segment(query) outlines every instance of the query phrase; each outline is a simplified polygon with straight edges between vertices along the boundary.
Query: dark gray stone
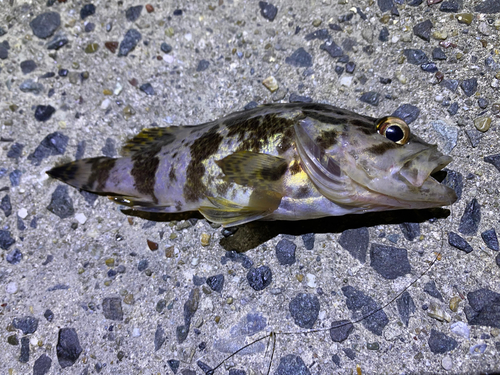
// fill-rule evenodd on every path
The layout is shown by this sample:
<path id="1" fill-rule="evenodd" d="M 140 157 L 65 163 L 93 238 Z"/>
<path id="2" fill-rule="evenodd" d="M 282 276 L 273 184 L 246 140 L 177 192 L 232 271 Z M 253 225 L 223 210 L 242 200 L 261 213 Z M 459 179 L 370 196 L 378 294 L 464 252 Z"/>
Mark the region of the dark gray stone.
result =
<path id="1" fill-rule="evenodd" d="M 89 33 L 90 32 L 94 31 L 95 29 L 95 24 L 91 22 L 87 22 L 89 23 L 85 24 L 85 29 L 84 27 L 85 32 Z"/>
<path id="2" fill-rule="evenodd" d="M 150 96 L 154 96 L 155 95 L 155 91 L 151 83 L 143 83 L 139 88 L 141 91 Z"/>
<path id="3" fill-rule="evenodd" d="M 46 48 L 49 50 L 58 50 L 69 42 L 69 40 L 66 35 L 61 32 L 59 32 L 47 43 Z"/>
<path id="4" fill-rule="evenodd" d="M 274 375 L 310 375 L 310 372 L 300 356 L 292 355 L 294 354 L 290 354 L 280 358 L 280 362 L 276 371 Z"/>
<path id="5" fill-rule="evenodd" d="M 430 41 L 431 31 L 432 27 L 433 29 L 433 24 L 429 19 L 425 21 L 417 24 L 413 27 L 413 31 L 415 35 L 428 42 Z"/>
<path id="6" fill-rule="evenodd" d="M 420 5 L 421 3 L 422 5 L 423 0 L 407 0 L 408 5 L 412 6 L 416 6 L 415 7 Z"/>
<path id="7" fill-rule="evenodd" d="M 75 160 L 77 160 L 82 159 L 85 153 L 86 146 L 86 142 L 84 139 L 77 144 L 77 149 L 75 155 Z"/>
<path id="8" fill-rule="evenodd" d="M 248 313 L 245 317 L 240 320 L 235 326 L 231 327 L 230 333 L 232 337 L 243 336 L 249 336 L 253 335 L 258 332 L 262 331 L 267 325 L 267 320 L 263 317 L 261 313 Z"/>
<path id="9" fill-rule="evenodd" d="M 467 294 L 469 305 L 465 307 L 465 313 L 469 324 L 472 325 L 486 326 L 500 328 L 500 294 L 485 288 L 483 288 Z"/>
<path id="10" fill-rule="evenodd" d="M 321 44 L 319 48 L 329 53 L 329 55 L 333 58 L 337 58 L 343 56 L 343 51 L 341 47 L 336 44 L 333 40 L 330 39 Z M 311 60 L 312 62 L 312 57 Z"/>
<path id="11" fill-rule="evenodd" d="M 74 212 L 73 202 L 68 192 L 68 185 L 58 185 L 54 192 L 52 193 L 50 205 L 46 207 L 48 210 L 58 216 L 59 218 L 64 219 L 73 216 L 75 211 Z"/>
<path id="12" fill-rule="evenodd" d="M 439 70 L 437 66 L 434 62 L 427 62 L 423 64 L 422 63 L 421 68 L 422 70 L 429 73 L 434 73 L 438 71 Z"/>
<path id="13" fill-rule="evenodd" d="M 161 326 L 162 325 L 158 325 L 156 330 L 155 332 L 154 341 L 155 351 L 158 351 L 161 347 L 165 341 L 166 339 L 165 333 Z"/>
<path id="14" fill-rule="evenodd" d="M 11 47 L 7 44 L 9 43 L 5 41 L 1 43 L 0 44 L 0 59 L 3 60 L 7 59 L 8 57 L 8 52 L 10 48 Z"/>
<path id="15" fill-rule="evenodd" d="M 259 1 L 260 13 L 264 18 L 270 21 L 273 21 L 277 15 L 278 9 L 277 7 L 270 3 L 262 1 Z"/>
<path id="16" fill-rule="evenodd" d="M 428 340 L 428 344 L 430 349 L 432 353 L 437 354 L 443 354 L 450 351 L 455 349 L 458 345 L 457 341 L 443 333 L 432 328 L 431 334 Z"/>
<path id="17" fill-rule="evenodd" d="M 296 263 L 295 255 L 296 245 L 292 242 L 286 239 L 281 239 L 278 243 L 275 248 L 276 254 L 278 261 L 281 265 L 290 265 Z"/>
<path id="18" fill-rule="evenodd" d="M 13 327 L 22 331 L 24 335 L 31 334 L 37 331 L 39 321 L 35 317 L 29 316 L 25 316 L 27 317 L 19 318 L 14 318 L 12 322 Z"/>
<path id="19" fill-rule="evenodd" d="M 454 93 L 457 91 L 459 85 L 459 81 L 457 80 L 443 80 L 440 84 L 440 86 L 444 87 Z"/>
<path id="20" fill-rule="evenodd" d="M 330 36 L 328 29 L 320 29 L 306 35 L 305 38 L 306 41 L 314 40 L 318 39 L 321 40 L 325 40 L 329 38 Z"/>
<path id="21" fill-rule="evenodd" d="M 107 138 L 104 146 L 101 150 L 101 151 L 104 156 L 112 158 L 112 157 L 116 156 L 117 152 L 116 151 L 116 142 L 111 138 Z"/>
<path id="22" fill-rule="evenodd" d="M 412 298 L 406 290 L 396 301 L 397 306 L 398 310 L 401 320 L 406 327 L 408 327 L 410 315 L 414 313 L 416 311 L 416 307 Z"/>
<path id="23" fill-rule="evenodd" d="M 83 20 L 88 17 L 95 14 L 96 8 L 94 4 L 86 4 L 81 8 L 80 12 L 80 16 L 82 20 Z"/>
<path id="24" fill-rule="evenodd" d="M 484 161 L 490 164 L 492 164 L 500 173 L 500 154 L 496 154 L 494 155 L 486 156 L 484 157 Z"/>
<path id="25" fill-rule="evenodd" d="M 77 333 L 74 328 L 62 328 L 59 330 L 58 341 L 56 348 L 59 365 L 63 368 L 69 367 L 73 365 L 78 359 L 80 355 L 83 350 L 80 345 Z"/>
<path id="26" fill-rule="evenodd" d="M 123 316 L 122 303 L 121 298 L 117 297 L 107 297 L 103 299 L 102 306 L 103 314 L 106 319 L 119 321 L 123 321 Z"/>
<path id="27" fill-rule="evenodd" d="M 43 375 L 48 374 L 51 367 L 52 359 L 43 353 L 34 363 L 33 368 L 33 375 Z"/>
<path id="28" fill-rule="evenodd" d="M 389 39 L 389 32 L 388 28 L 384 26 L 381 30 L 379 34 L 379 35 L 378 39 L 383 42 L 387 42 Z"/>
<path id="29" fill-rule="evenodd" d="M 452 246 L 467 253 L 469 253 L 473 251 L 473 249 L 468 242 L 459 235 L 454 232 L 450 231 L 448 234 L 448 243 Z"/>
<path id="30" fill-rule="evenodd" d="M 292 103 L 309 103 L 313 102 L 313 99 L 310 97 L 306 96 L 302 96 L 295 93 L 291 93 L 289 98 L 289 102 Z"/>
<path id="31" fill-rule="evenodd" d="M 438 299 L 443 302 L 444 302 L 442 295 L 437 288 L 435 283 L 434 281 L 430 281 L 425 284 L 423 289 L 424 291 L 425 292 L 431 296 Z"/>
<path id="32" fill-rule="evenodd" d="M 419 116 L 420 112 L 419 108 L 413 105 L 409 104 L 402 104 L 393 112 L 392 116 L 398 117 L 404 121 L 408 124 L 409 124 L 416 120 Z"/>
<path id="33" fill-rule="evenodd" d="M 205 60 L 201 59 L 203 60 L 200 60 L 197 66 L 196 71 L 199 72 L 205 71 L 209 67 L 210 63 L 209 61 Z"/>
<path id="34" fill-rule="evenodd" d="M 494 228 L 492 228 L 488 230 L 481 233 L 481 236 L 487 247 L 491 249 L 491 250 L 498 251 L 500 250 L 498 238 L 496 234 L 496 232 Z"/>
<path id="35" fill-rule="evenodd" d="M 369 241 L 369 230 L 365 227 L 360 227 L 362 228 L 344 230 L 341 235 L 339 239 L 339 244 L 346 250 L 356 259 L 363 263 L 366 261 L 366 254 L 368 249 Z"/>
<path id="36" fill-rule="evenodd" d="M 419 49 L 404 49 L 403 52 L 404 56 L 407 58 L 407 62 L 411 64 L 417 65 L 421 65 L 429 61 L 428 57 L 423 50 Z"/>
<path id="37" fill-rule="evenodd" d="M 394 3 L 393 0 L 377 0 L 377 3 L 379 8 L 381 12 L 386 12 L 390 10 L 394 7 Z"/>
<path id="38" fill-rule="evenodd" d="M 178 370 L 180 365 L 180 361 L 179 360 L 171 359 L 166 361 L 168 362 L 167 363 L 174 374 L 176 374 Z"/>
<path id="39" fill-rule="evenodd" d="M 489 101 L 487 99 L 483 98 L 479 98 L 478 101 L 478 106 L 482 109 L 486 109 L 488 107 L 489 103 Z"/>
<path id="40" fill-rule="evenodd" d="M 200 286 L 206 283 L 206 278 L 195 275 L 193 275 L 193 284 L 196 286 Z"/>
<path id="41" fill-rule="evenodd" d="M 226 264 L 229 260 L 231 261 L 241 263 L 244 268 L 249 269 L 253 267 L 253 262 L 247 255 L 240 253 L 239 253 L 234 250 L 230 251 L 227 251 L 225 255 L 221 258 L 221 262 L 222 264 Z"/>
<path id="42" fill-rule="evenodd" d="M 21 346 L 20 351 L 19 362 L 23 363 L 27 363 L 29 360 L 30 351 L 29 340 L 30 342 L 29 337 L 26 336 L 21 338 Z"/>
<path id="43" fill-rule="evenodd" d="M 7 157 L 10 158 L 17 159 L 21 157 L 24 146 L 24 144 L 21 144 L 16 142 L 12 144 L 7 154 Z"/>
<path id="44" fill-rule="evenodd" d="M 432 58 L 435 60 L 446 60 L 447 58 L 445 53 L 441 48 L 437 47 L 433 49 L 432 54 Z"/>
<path id="45" fill-rule="evenodd" d="M 46 105 L 37 105 L 35 111 L 34 116 L 37 121 L 44 122 L 50 119 L 53 114 L 56 111 L 55 108 L 50 105 L 44 106 Z"/>
<path id="46" fill-rule="evenodd" d="M 460 222 L 459 229 L 458 227 L 459 232 L 465 235 L 476 235 L 477 233 L 481 218 L 481 213 L 480 206 L 475 197 L 469 203 L 466 208 Z"/>
<path id="47" fill-rule="evenodd" d="M 370 92 L 363 93 L 361 97 L 360 96 L 360 101 L 374 106 L 378 106 L 378 103 L 379 105 L 381 95 L 378 93 L 374 91 L 370 91 Z"/>
<path id="48" fill-rule="evenodd" d="M 478 146 L 483 137 L 483 133 L 474 128 L 470 128 L 472 129 L 466 129 L 466 133 L 472 147 L 474 147 L 474 148 Z"/>
<path id="49" fill-rule="evenodd" d="M 337 354 L 333 354 L 332 357 L 333 364 L 334 362 L 339 368 L 341 367 L 341 363 L 340 356 Z"/>
<path id="50" fill-rule="evenodd" d="M 204 372 L 202 373 L 209 374 L 213 373 L 213 369 L 207 364 L 204 362 L 200 360 L 198 360 L 197 363 L 198 367 Z"/>
<path id="51" fill-rule="evenodd" d="M 14 265 L 17 264 L 19 264 L 23 258 L 23 256 L 20 250 L 16 248 L 9 252 L 6 257 L 7 262 Z"/>
<path id="52" fill-rule="evenodd" d="M 20 84 L 19 87 L 20 90 L 25 93 L 31 93 L 35 95 L 38 95 L 42 93 L 44 89 L 44 85 L 39 82 L 36 82 L 32 79 L 27 79 Z M 36 117 L 37 113 L 35 113 Z"/>
<path id="53" fill-rule="evenodd" d="M 19 170 L 17 169 L 9 173 L 9 178 L 12 187 L 15 187 L 20 185 L 20 179 L 21 181 L 22 172 Z"/>
<path id="54" fill-rule="evenodd" d="M 312 65 L 312 56 L 301 47 L 295 51 L 288 57 L 286 57 L 285 62 L 286 63 L 292 66 L 297 67 L 311 67 Z"/>
<path id="55" fill-rule="evenodd" d="M 460 82 L 460 86 L 467 97 L 469 97 L 475 94 L 477 90 L 478 85 L 477 80 L 477 78 L 471 78 L 469 79 L 463 80 Z"/>
<path id="56" fill-rule="evenodd" d="M 350 360 L 354 360 L 356 358 L 356 354 L 354 350 L 350 348 L 344 348 L 342 349 L 344 353 Z"/>
<path id="57" fill-rule="evenodd" d="M 397 248 L 389 246 L 377 244 L 372 244 L 370 249 L 371 267 L 375 269 L 381 276 L 387 279 L 395 279 L 398 277 L 403 276 L 411 272 L 411 267 L 408 260 L 407 254 L 407 250 L 403 248 Z"/>
<path id="58" fill-rule="evenodd" d="M 139 261 L 137 268 L 139 272 L 141 272 L 145 271 L 148 267 L 149 263 L 147 259 L 143 259 Z"/>
<path id="59" fill-rule="evenodd" d="M 45 39 L 53 35 L 56 30 L 60 27 L 61 22 L 59 13 L 55 12 L 47 12 L 39 15 L 30 22 L 30 26 L 32 30 L 34 35 L 41 39 Z"/>
<path id="60" fill-rule="evenodd" d="M 223 274 L 219 274 L 217 275 L 211 276 L 207 278 L 206 282 L 209 287 L 214 291 L 221 293 L 224 285 L 224 276 Z"/>
<path id="61" fill-rule="evenodd" d="M 54 318 L 54 313 L 49 309 L 48 309 L 44 312 L 44 316 L 48 322 L 52 322 Z"/>
<path id="62" fill-rule="evenodd" d="M 257 268 L 251 268 L 247 274 L 247 279 L 250 285 L 254 290 L 259 291 L 263 290 L 271 284 L 272 280 L 272 274 L 271 269 L 267 266 L 264 265 Z"/>
<path id="63" fill-rule="evenodd" d="M 346 68 L 346 73 L 352 74 L 352 72 L 353 74 L 356 67 L 356 64 L 354 62 L 350 61 L 348 63 L 347 61 Z"/>
<path id="64" fill-rule="evenodd" d="M 474 8 L 475 12 L 489 14 L 500 13 L 500 2 L 497 0 L 484 0 L 484 1 L 480 3 Z"/>
<path id="65" fill-rule="evenodd" d="M 420 228 L 419 223 L 400 223 L 399 226 L 406 240 L 411 241 L 412 241 L 420 236 Z"/>
<path id="66" fill-rule="evenodd" d="M 23 74 L 28 74 L 34 71 L 37 67 L 37 65 L 34 60 L 25 60 L 20 63 L 21 70 Z"/>
<path id="67" fill-rule="evenodd" d="M 306 250 L 312 250 L 314 247 L 315 238 L 315 234 L 313 233 L 310 233 L 302 235 L 302 239 L 304 246 Z"/>
<path id="68" fill-rule="evenodd" d="M 339 320 L 341 321 L 336 321 L 332 322 L 330 330 L 329 329 L 331 339 L 335 342 L 341 342 L 347 339 L 353 330 L 354 329 L 354 325 L 348 320 Z"/>
<path id="69" fill-rule="evenodd" d="M 9 231 L 5 230 L 0 230 L 0 248 L 4 250 L 8 250 L 16 241 L 11 237 L 11 233 Z"/>
<path id="70" fill-rule="evenodd" d="M 161 51 L 165 53 L 170 53 L 172 50 L 173 49 L 172 46 L 165 42 L 163 42 L 160 47 Z"/>
<path id="71" fill-rule="evenodd" d="M 7 193 L 2 199 L 0 204 L 0 208 L 4 213 L 6 217 L 9 217 L 12 213 L 12 207 L 10 197 Z"/>
<path id="72" fill-rule="evenodd" d="M 453 189 L 457 195 L 457 201 L 461 199 L 463 187 L 463 178 L 462 173 L 447 169 L 442 170 L 447 173 L 447 174 L 445 178 L 442 182 L 442 184 L 447 186 Z"/>
<path id="73" fill-rule="evenodd" d="M 306 328 L 309 329 L 313 327 L 318 317 L 320 309 L 320 305 L 318 297 L 312 294 L 300 293 L 295 298 L 290 301 L 289 306 L 289 310 L 293 319 L 294 319 L 295 324 L 302 328 Z"/>
<path id="74" fill-rule="evenodd" d="M 176 337 L 179 344 L 182 344 L 186 339 L 189 333 L 190 326 L 186 325 L 181 325 L 176 327 Z"/>
<path id="75" fill-rule="evenodd" d="M 369 296 L 351 286 L 346 286 L 341 289 L 346 299 L 346 304 L 349 310 L 353 311 L 353 320 L 357 321 L 361 319 L 363 326 L 371 332 L 379 336 L 381 335 L 385 326 L 389 323 L 389 319 L 381 307 Z"/>
<path id="76" fill-rule="evenodd" d="M 228 375 L 246 375 L 246 372 L 244 370 L 236 369 L 230 369 Z"/>
<path id="77" fill-rule="evenodd" d="M 200 292 L 198 288 L 193 288 L 190 292 L 189 296 L 187 300 L 184 304 L 183 313 L 185 325 L 189 328 L 191 321 L 192 318 L 198 309 L 200 297 Z"/>
<path id="78" fill-rule="evenodd" d="M 461 10 L 462 6 L 461 5 L 458 1 L 454 0 L 450 0 L 452 1 L 443 1 L 440 6 L 439 10 L 442 12 L 451 13 L 456 13 Z"/>
<path id="79" fill-rule="evenodd" d="M 118 56 L 127 56 L 129 52 L 131 52 L 142 38 L 142 36 L 140 32 L 135 29 L 129 29 L 126 33 L 123 40 L 121 42 L 119 46 L 119 49 Z"/>
<path id="80" fill-rule="evenodd" d="M 128 8 L 125 13 L 126 19 L 131 22 L 135 22 L 140 16 L 143 8 L 143 5 L 136 5 L 138 6 L 133 6 Z"/>

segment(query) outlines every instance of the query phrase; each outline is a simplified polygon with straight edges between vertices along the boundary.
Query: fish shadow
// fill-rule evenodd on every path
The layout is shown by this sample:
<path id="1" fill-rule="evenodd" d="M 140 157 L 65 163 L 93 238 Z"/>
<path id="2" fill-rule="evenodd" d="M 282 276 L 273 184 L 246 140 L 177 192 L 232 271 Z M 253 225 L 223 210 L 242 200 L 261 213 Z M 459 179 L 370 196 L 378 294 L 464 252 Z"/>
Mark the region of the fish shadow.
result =
<path id="1" fill-rule="evenodd" d="M 431 208 L 433 209 L 409 210 L 400 210 L 360 214 L 356 214 L 299 221 L 255 221 L 235 227 L 236 231 L 232 234 L 221 239 L 219 243 L 226 251 L 244 252 L 255 248 L 281 234 L 299 236 L 310 233 L 340 233 L 348 229 L 354 229 L 362 227 L 370 227 L 378 225 L 390 225 L 406 223 L 420 223 L 445 218 L 450 215 L 450 210 L 441 208 Z M 121 211 L 128 215 L 134 216 L 153 221 L 166 221 L 196 219 L 203 219 L 202 215 L 197 212 L 169 213 L 142 212 L 126 209 Z"/>

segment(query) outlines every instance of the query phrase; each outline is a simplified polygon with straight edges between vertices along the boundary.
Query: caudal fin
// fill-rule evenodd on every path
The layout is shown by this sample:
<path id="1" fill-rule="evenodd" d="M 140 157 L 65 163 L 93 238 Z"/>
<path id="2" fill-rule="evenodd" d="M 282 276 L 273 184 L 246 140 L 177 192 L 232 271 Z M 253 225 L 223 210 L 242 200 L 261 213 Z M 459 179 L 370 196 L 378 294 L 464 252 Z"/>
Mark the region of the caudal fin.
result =
<path id="1" fill-rule="evenodd" d="M 105 188 L 106 182 L 109 176 L 109 174 L 115 165 L 117 159 L 105 157 L 97 157 L 78 160 L 59 166 L 53 168 L 46 172 L 48 175 L 72 186 L 76 188 L 81 189 L 95 193 L 99 193 L 104 194 L 108 193 Z"/>

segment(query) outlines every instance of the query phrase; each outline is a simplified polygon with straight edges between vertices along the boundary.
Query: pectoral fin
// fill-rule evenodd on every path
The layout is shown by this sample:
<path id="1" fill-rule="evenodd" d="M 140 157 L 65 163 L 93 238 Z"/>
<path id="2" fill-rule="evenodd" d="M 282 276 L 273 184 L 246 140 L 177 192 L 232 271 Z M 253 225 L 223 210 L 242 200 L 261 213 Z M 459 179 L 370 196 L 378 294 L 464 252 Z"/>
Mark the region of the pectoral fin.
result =
<path id="1" fill-rule="evenodd" d="M 234 182 L 240 185 L 254 188 L 263 191 L 269 190 L 281 192 L 281 184 L 280 180 L 287 170 L 287 163 L 285 159 L 267 154 L 244 151 L 238 151 L 216 162 L 223 172 L 227 181 Z"/>
<path id="2" fill-rule="evenodd" d="M 200 213 L 208 220 L 228 227 L 242 224 L 261 219 L 269 215 L 279 207 L 282 197 L 282 195 L 274 191 L 266 191 L 256 190 L 251 194 L 248 205 L 244 206 L 223 198 L 215 198 L 209 197 L 207 204 L 199 208 Z"/>

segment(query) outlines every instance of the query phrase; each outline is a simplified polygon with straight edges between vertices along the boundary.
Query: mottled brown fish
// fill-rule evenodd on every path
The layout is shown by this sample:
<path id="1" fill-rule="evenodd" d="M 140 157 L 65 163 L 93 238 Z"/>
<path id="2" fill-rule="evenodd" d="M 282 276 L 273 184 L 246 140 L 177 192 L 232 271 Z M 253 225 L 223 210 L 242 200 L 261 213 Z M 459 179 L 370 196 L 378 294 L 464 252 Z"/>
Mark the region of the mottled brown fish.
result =
<path id="1" fill-rule="evenodd" d="M 456 199 L 455 191 L 437 182 L 430 174 L 440 170 L 452 160 L 438 151 L 436 145 L 430 145 L 411 133 L 405 122 L 396 117 L 374 118 L 324 104 L 301 103 L 263 105 L 253 109 L 235 113 L 221 119 L 196 126 L 185 126 L 145 129 L 125 144 L 120 158 L 99 157 L 79 160 L 54 168 L 47 172 L 51 176 L 80 189 L 109 196 L 113 201 L 139 211 L 170 212 L 199 211 L 210 221 L 232 226 L 260 219 L 271 220 L 300 220 L 356 213 L 402 209 L 438 207 L 452 204 Z"/>

